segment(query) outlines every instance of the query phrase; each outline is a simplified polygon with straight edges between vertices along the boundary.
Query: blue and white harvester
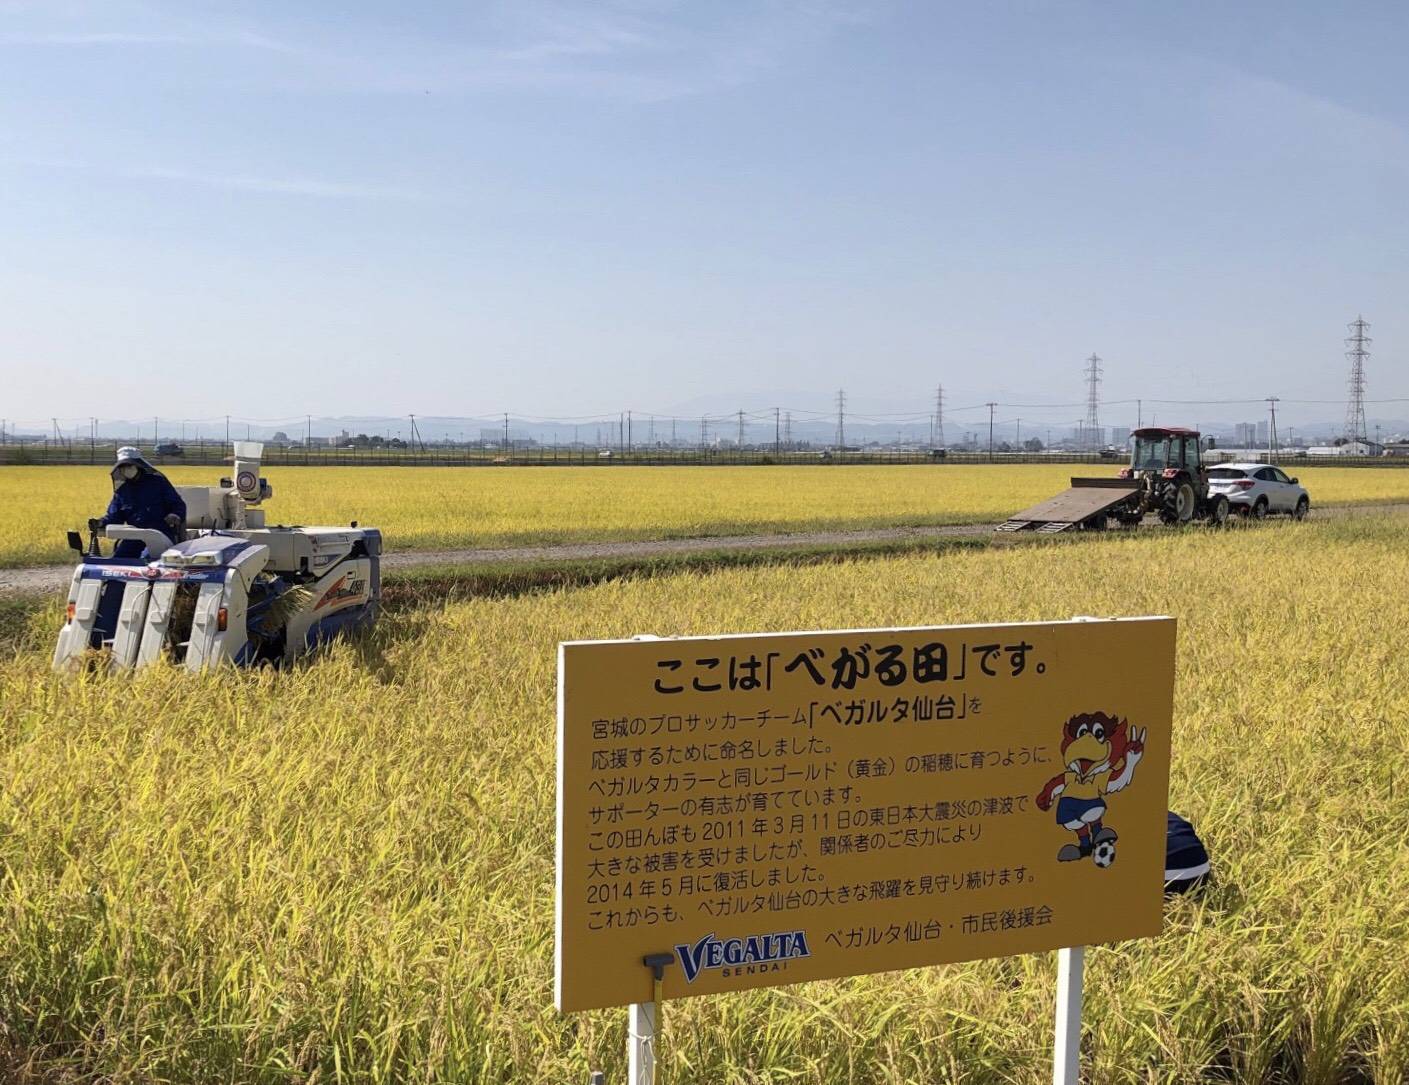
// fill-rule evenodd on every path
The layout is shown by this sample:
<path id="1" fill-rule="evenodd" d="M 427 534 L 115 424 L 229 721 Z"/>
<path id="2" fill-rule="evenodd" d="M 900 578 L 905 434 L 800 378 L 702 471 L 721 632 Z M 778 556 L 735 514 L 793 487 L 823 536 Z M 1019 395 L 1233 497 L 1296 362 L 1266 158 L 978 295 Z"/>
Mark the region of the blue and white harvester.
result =
<path id="1" fill-rule="evenodd" d="M 290 662 L 335 636 L 371 624 L 379 612 L 381 532 L 353 524 L 349 527 L 266 526 L 261 504 L 274 493 L 260 473 L 261 442 L 235 442 L 233 481 L 222 478 L 220 487 L 177 487 L 187 509 L 184 540 L 173 543 L 160 532 L 115 525 L 102 529 L 107 540 L 139 540 L 147 550 L 139 559 L 102 556 L 97 531 L 91 534 L 86 552 L 79 532 L 69 532 L 69 544 L 82 555 L 71 582 L 66 617 L 54 654 L 55 668 L 95 659 L 117 670 L 168 660 L 195 671 L 227 662 L 242 666 Z"/>

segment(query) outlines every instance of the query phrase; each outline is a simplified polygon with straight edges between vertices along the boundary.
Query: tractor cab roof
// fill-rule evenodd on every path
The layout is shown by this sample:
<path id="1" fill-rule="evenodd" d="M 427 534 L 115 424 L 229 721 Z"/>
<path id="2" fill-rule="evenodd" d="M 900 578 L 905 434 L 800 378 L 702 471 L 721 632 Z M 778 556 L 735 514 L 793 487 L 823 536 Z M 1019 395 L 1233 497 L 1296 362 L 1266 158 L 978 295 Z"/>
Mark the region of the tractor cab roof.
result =
<path id="1" fill-rule="evenodd" d="M 1196 437 L 1200 436 L 1199 431 L 1185 427 L 1160 427 L 1150 426 L 1136 429 L 1132 431 L 1132 436 L 1144 438 L 1155 438 L 1181 436 L 1191 436 Z"/>

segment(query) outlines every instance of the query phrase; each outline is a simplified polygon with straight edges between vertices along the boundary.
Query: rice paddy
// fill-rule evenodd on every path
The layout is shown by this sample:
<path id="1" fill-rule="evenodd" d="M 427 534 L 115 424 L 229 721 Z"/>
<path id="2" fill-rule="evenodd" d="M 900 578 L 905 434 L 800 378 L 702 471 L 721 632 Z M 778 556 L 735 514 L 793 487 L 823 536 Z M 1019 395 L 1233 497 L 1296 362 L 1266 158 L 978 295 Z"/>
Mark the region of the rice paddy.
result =
<path id="1" fill-rule="evenodd" d="M 352 520 L 382 528 L 389 550 L 791 532 L 821 529 L 976 523 L 996 520 L 1062 490 L 1073 474 L 1114 474 L 1116 468 L 1055 465 L 998 465 L 619 468 L 269 468 L 276 496 L 265 506 L 270 523 L 335 524 Z M 68 560 L 64 532 L 103 512 L 112 489 L 106 472 L 100 467 L 9 467 L 0 469 L 0 568 Z M 1316 505 L 1409 502 L 1409 469 L 1314 467 L 1299 472 Z M 177 468 L 167 471 L 176 485 L 213 485 L 219 480 L 217 468 Z"/>
<path id="2" fill-rule="evenodd" d="M 585 1082 L 590 1068 L 624 1081 L 625 1012 L 561 1016 L 551 1008 L 555 645 L 560 639 L 1169 613 L 1181 619 L 1171 805 L 1195 822 L 1213 854 L 1216 881 L 1202 896 L 1170 901 L 1161 938 L 1093 949 L 1087 956 L 1085 1079 L 1097 1082 L 1401 1082 L 1409 1078 L 1409 793 L 1401 776 L 1409 746 L 1409 660 L 1402 643 L 1409 607 L 1395 587 L 1409 578 L 1405 515 L 1393 512 L 1235 532 L 1156 532 L 1008 548 L 672 574 L 499 598 L 447 598 L 441 589 L 392 610 L 369 636 L 287 671 L 54 676 L 47 665 L 58 600 L 32 613 L 0 666 L 0 909 L 0 1021 L 14 1076 L 28 1066 L 46 1082 Z M 662 1077 L 665 1082 L 1037 1082 L 1049 1080 L 1054 962 L 1041 955 L 670 1003 L 663 1012 Z M 761 471 L 705 474 L 705 485 L 762 487 Z M 567 473 L 455 474 L 507 487 Z M 1388 497 L 1371 471 L 1352 471 L 1360 497 Z M 754 504 L 813 514 L 793 491 Z M 945 469 L 896 469 L 914 480 L 951 478 Z M 285 479 L 291 505 L 307 486 Z"/>

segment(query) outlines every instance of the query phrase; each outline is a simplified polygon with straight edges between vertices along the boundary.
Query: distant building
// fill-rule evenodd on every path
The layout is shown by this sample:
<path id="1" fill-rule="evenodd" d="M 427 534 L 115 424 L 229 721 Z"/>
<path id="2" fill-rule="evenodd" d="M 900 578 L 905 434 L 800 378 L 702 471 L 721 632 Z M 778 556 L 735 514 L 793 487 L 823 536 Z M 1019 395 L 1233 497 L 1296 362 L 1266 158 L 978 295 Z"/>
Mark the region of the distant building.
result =
<path id="1" fill-rule="evenodd" d="M 1307 449 L 1308 455 L 1315 456 L 1374 456 L 1381 455 L 1384 447 L 1372 441 L 1348 441 L 1344 444 L 1321 446 L 1314 446 Z"/>
<path id="2" fill-rule="evenodd" d="M 1235 424 L 1232 443 L 1239 447 L 1249 447 L 1257 441 L 1257 426 L 1253 423 L 1245 422 Z"/>

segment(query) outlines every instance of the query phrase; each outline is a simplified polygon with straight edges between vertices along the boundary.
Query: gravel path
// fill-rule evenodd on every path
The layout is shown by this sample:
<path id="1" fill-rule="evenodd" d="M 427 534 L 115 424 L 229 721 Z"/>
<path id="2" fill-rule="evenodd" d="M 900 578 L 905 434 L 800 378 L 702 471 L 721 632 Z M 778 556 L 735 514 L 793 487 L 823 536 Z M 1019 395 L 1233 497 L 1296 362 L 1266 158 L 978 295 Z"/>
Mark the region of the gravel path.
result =
<path id="1" fill-rule="evenodd" d="M 995 524 L 981 524 L 824 531 L 789 534 L 727 536 L 680 539 L 559 544 L 538 546 L 394 552 L 383 555 L 383 569 L 388 572 L 417 567 L 614 558 L 636 558 L 695 553 L 845 546 L 903 540 L 974 537 L 992 534 Z M 73 565 L 53 565 L 0 570 L 0 595 L 33 594 L 61 590 L 70 582 Z M 1337 518 L 1394 511 L 1409 511 L 1409 504 L 1336 506 L 1313 509 L 1312 518 Z"/>

